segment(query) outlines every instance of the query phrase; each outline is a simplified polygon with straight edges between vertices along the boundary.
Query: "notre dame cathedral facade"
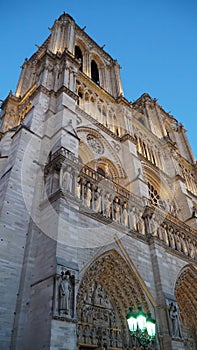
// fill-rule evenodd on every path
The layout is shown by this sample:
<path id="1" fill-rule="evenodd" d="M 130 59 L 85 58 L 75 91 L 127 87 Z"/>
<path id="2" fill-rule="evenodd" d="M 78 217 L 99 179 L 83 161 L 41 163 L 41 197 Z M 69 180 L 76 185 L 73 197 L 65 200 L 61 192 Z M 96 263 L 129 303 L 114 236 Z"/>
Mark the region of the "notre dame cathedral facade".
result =
<path id="1" fill-rule="evenodd" d="M 197 350 L 197 204 L 196 163 L 186 136 L 184 127 L 158 104 L 157 100 L 145 93 L 133 103 L 124 98 L 120 77 L 120 65 L 86 34 L 69 15 L 64 13 L 54 23 L 46 40 L 30 58 L 24 61 L 15 94 L 10 93 L 2 103 L 0 145 L 0 251 L 0 264 L 1 278 L 0 299 L 1 307 L 0 350 L 79 350 L 104 349 L 113 350 L 144 349 L 129 332 L 126 318 L 128 311 L 141 309 L 156 321 L 156 339 L 146 348 L 160 350 Z"/>

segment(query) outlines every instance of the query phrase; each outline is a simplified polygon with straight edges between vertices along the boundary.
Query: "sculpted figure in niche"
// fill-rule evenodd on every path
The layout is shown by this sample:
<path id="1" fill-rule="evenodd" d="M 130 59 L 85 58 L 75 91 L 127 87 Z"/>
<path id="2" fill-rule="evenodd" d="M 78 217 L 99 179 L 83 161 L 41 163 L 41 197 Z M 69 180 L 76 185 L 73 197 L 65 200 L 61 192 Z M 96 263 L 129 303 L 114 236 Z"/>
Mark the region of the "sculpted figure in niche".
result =
<path id="1" fill-rule="evenodd" d="M 106 218 L 111 218 L 111 209 L 112 199 L 110 193 L 107 193 L 104 200 L 104 214 Z"/>
<path id="2" fill-rule="evenodd" d="M 69 166 L 64 173 L 63 178 L 63 188 L 65 191 L 72 192 L 72 177 L 71 170 L 72 170 L 70 166 Z"/>
<path id="3" fill-rule="evenodd" d="M 84 343 L 85 339 L 83 335 L 83 327 L 80 323 L 78 326 L 77 336 L 78 335 L 79 342 L 80 342 Z"/>
<path id="4" fill-rule="evenodd" d="M 163 234 L 164 229 L 162 225 L 161 226 L 161 222 L 158 227 L 158 231 L 157 229 L 158 233 L 158 235 L 159 239 L 163 241 L 165 239 L 163 238 L 164 232 Z"/>
<path id="5" fill-rule="evenodd" d="M 76 194 L 79 199 L 81 199 L 81 190 L 80 177 L 77 178 L 77 179 Z"/>
<path id="6" fill-rule="evenodd" d="M 122 346 L 122 342 L 121 338 L 120 333 L 119 331 L 116 331 L 116 344 L 117 348 L 121 348 Z"/>
<path id="7" fill-rule="evenodd" d="M 111 310 L 109 313 L 110 327 L 112 328 L 116 328 L 117 327 L 116 322 L 116 317 L 115 312 Z"/>
<path id="8" fill-rule="evenodd" d="M 167 226 L 164 222 L 163 227 L 163 239 L 166 244 L 169 245 L 169 243 L 167 231 Z"/>
<path id="9" fill-rule="evenodd" d="M 92 323 L 93 317 L 93 311 L 91 306 L 87 306 L 86 313 L 87 322 L 90 323 Z"/>
<path id="10" fill-rule="evenodd" d="M 114 220 L 119 223 L 120 223 L 120 207 L 118 198 L 116 198 L 114 204 Z"/>
<path id="11" fill-rule="evenodd" d="M 170 214 L 171 214 L 176 217 L 177 217 L 177 209 L 174 203 L 170 202 L 169 203 L 169 210 Z"/>
<path id="12" fill-rule="evenodd" d="M 87 184 L 86 193 L 86 206 L 90 208 L 92 195 L 91 188 L 91 187 L 90 183 Z"/>
<path id="13" fill-rule="evenodd" d="M 111 335 L 111 345 L 112 347 L 116 347 L 116 331 L 113 329 L 112 328 Z"/>
<path id="14" fill-rule="evenodd" d="M 95 298 L 94 300 L 95 304 L 104 306 L 105 298 L 105 292 L 102 286 L 100 284 L 96 287 L 95 294 Z"/>
<path id="15" fill-rule="evenodd" d="M 186 240 L 186 235 L 185 237 L 184 233 L 181 233 L 181 236 L 180 236 L 182 248 L 185 255 L 188 255 L 188 248 Z"/>
<path id="16" fill-rule="evenodd" d="M 128 214 L 127 207 L 127 203 L 124 203 L 123 208 L 122 215 L 122 219 L 124 220 L 122 220 L 124 225 L 127 226 L 128 226 Z"/>
<path id="17" fill-rule="evenodd" d="M 71 293 L 72 288 L 70 278 L 70 273 L 68 272 L 64 273 L 62 273 L 61 284 L 60 282 L 59 291 L 59 307 L 60 313 L 62 313 L 68 315 L 69 315 L 71 310 L 70 311 Z"/>
<path id="18" fill-rule="evenodd" d="M 94 327 L 93 327 L 91 332 L 92 336 L 92 343 L 93 345 L 97 345 L 98 342 L 97 337 L 97 329 Z"/>
<path id="19" fill-rule="evenodd" d="M 175 245 L 174 234 L 174 230 L 171 226 L 168 230 L 169 241 L 170 245 L 173 249 L 175 249 Z"/>
<path id="20" fill-rule="evenodd" d="M 138 226 L 138 230 L 141 234 L 145 235 L 145 225 L 143 217 L 143 212 L 141 211 L 139 211 Z"/>
<path id="21" fill-rule="evenodd" d="M 91 335 L 90 328 L 87 324 L 84 329 L 84 333 L 85 341 L 86 344 L 91 344 L 91 340 L 90 337 Z"/>
<path id="22" fill-rule="evenodd" d="M 137 230 L 137 221 L 138 221 L 137 217 L 136 208 L 134 207 L 132 207 L 129 213 L 129 224 L 130 228 L 135 230 L 136 232 Z"/>
<path id="23" fill-rule="evenodd" d="M 193 243 L 191 239 L 189 239 L 188 242 L 189 252 L 189 256 L 192 258 L 194 258 L 196 254 L 195 244 L 194 240 Z"/>
<path id="24" fill-rule="evenodd" d="M 88 306 L 87 304 L 83 304 L 81 311 L 81 318 L 82 322 L 88 322 L 87 312 L 89 307 Z"/>
<path id="25" fill-rule="evenodd" d="M 153 214 L 151 220 L 149 222 L 150 232 L 153 236 L 157 236 L 157 223 L 155 214 Z"/>
<path id="26" fill-rule="evenodd" d="M 178 315 L 178 310 L 177 306 L 175 302 L 171 302 L 169 305 L 169 310 L 170 328 L 170 335 L 174 338 L 180 338 L 181 336 L 179 324 Z"/>
<path id="27" fill-rule="evenodd" d="M 101 189 L 100 191 L 99 187 L 95 193 L 94 198 L 94 204 L 95 208 L 94 208 L 96 212 L 101 212 L 101 202 L 102 198 L 101 193 Z"/>
<path id="28" fill-rule="evenodd" d="M 176 233 L 175 239 L 176 243 L 176 247 L 179 252 L 180 250 L 181 252 L 182 248 L 180 237 L 180 233 L 178 230 Z"/>

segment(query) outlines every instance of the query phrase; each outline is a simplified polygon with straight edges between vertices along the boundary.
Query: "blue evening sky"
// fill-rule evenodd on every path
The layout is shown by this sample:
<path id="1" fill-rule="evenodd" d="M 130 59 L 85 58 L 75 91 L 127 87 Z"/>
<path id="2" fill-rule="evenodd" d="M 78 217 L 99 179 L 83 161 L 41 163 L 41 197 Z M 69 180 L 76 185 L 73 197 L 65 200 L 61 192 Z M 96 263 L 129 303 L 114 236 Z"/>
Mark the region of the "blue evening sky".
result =
<path id="1" fill-rule="evenodd" d="M 117 59 L 122 68 L 121 75 L 124 93 L 127 99 L 133 101 L 145 92 L 149 93 L 153 98 L 157 98 L 159 104 L 185 126 L 190 143 L 197 157 L 197 125 L 196 121 L 197 113 L 197 0 L 191 0 L 96 0 L 59 0 L 9 1 L 1 0 L 0 5 L 1 18 L 0 22 L 1 42 L 0 67 L 0 99 L 4 99 L 11 90 L 15 90 L 20 71 L 20 67 L 26 57 L 29 58 L 36 50 L 35 44 L 41 45 L 49 34 L 48 27 L 52 26 L 54 21 L 65 11 L 71 15 L 80 27 L 86 26 L 86 32 L 101 46 L 105 44 L 105 49 L 113 58 Z"/>

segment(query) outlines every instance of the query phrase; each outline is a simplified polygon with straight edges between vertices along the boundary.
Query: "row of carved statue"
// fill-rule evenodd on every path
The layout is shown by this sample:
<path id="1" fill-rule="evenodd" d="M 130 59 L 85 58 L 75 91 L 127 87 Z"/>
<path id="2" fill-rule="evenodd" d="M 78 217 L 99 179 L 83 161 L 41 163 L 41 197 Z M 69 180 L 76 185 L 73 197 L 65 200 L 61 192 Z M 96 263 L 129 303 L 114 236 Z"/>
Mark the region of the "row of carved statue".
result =
<path id="1" fill-rule="evenodd" d="M 164 218 L 159 218 L 153 212 L 150 216 L 145 215 L 143 208 L 138 206 L 134 203 L 117 194 L 116 190 L 114 187 L 110 189 L 106 186 L 108 185 L 107 180 L 98 182 L 91 182 L 82 176 L 77 177 L 75 186 L 73 186 L 74 176 L 70 166 L 64 173 L 62 187 L 63 185 L 63 191 L 73 193 L 73 188 L 75 188 L 75 194 L 84 206 L 107 219 L 122 225 L 131 230 L 141 233 L 142 235 L 149 234 L 157 237 L 164 242 L 170 247 L 179 251 L 193 258 L 197 258 L 197 254 L 196 243 L 194 239 L 186 237 L 186 234 L 169 224 Z"/>
<path id="2" fill-rule="evenodd" d="M 113 310 L 106 308 L 103 307 L 106 306 L 102 304 L 102 308 L 100 307 L 95 307 L 95 305 L 85 304 L 85 302 L 81 309 L 81 313 L 80 318 L 82 322 L 87 323 L 97 323 L 99 322 L 103 324 L 101 325 L 106 325 L 106 324 L 111 328 L 117 328 L 117 323 L 115 314 Z"/>
<path id="3" fill-rule="evenodd" d="M 86 344 L 101 346 L 106 345 L 112 347 L 118 348 L 122 348 L 122 341 L 119 329 L 108 328 L 99 326 L 96 327 L 92 325 L 88 325 L 79 324 L 78 327 L 78 339 L 79 343 Z"/>
<path id="4" fill-rule="evenodd" d="M 79 174 L 77 166 L 69 165 L 61 170 L 61 175 L 53 175 L 53 181 L 51 181 L 51 175 L 46 176 L 46 183 L 45 190 L 47 196 L 55 192 L 60 186 L 65 196 L 73 196 L 80 201 L 80 204 L 85 208 L 87 208 L 87 212 L 96 214 L 106 220 L 122 225 L 128 230 L 134 231 L 144 235 L 151 235 L 156 237 L 170 247 L 192 258 L 197 259 L 197 251 L 196 240 L 192 233 L 180 226 L 178 222 L 174 225 L 168 218 L 168 213 L 177 218 L 177 212 L 170 210 L 172 205 L 167 205 L 167 211 L 163 210 L 163 214 L 158 214 L 157 206 L 151 206 L 151 200 L 142 203 L 131 194 L 112 181 L 99 175 L 95 171 L 95 176 L 83 171 Z M 147 205 L 152 208 L 151 213 L 147 215 L 145 209 Z"/>

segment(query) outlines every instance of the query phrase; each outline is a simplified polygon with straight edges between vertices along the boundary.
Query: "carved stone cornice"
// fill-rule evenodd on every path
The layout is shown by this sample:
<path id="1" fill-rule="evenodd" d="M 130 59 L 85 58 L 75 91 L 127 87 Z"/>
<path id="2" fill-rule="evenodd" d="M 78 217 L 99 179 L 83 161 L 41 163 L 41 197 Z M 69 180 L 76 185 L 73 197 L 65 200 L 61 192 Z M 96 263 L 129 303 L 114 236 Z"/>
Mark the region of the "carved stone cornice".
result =
<path id="1" fill-rule="evenodd" d="M 60 321 L 73 323 L 77 324 L 78 322 L 78 320 L 76 319 L 70 318 L 68 317 L 54 316 L 53 315 L 53 319 Z"/>
<path id="2" fill-rule="evenodd" d="M 42 85 L 39 85 L 33 93 L 32 98 L 36 96 L 37 94 L 41 92 L 48 96 L 49 97 L 53 96 L 57 97 L 58 96 L 62 93 L 66 93 L 68 95 L 76 101 L 77 101 L 78 97 L 76 94 L 65 86 L 60 87 L 57 91 L 52 90 L 48 90 L 47 88 Z"/>
<path id="3" fill-rule="evenodd" d="M 132 104 L 122 95 L 121 95 L 117 97 L 116 100 L 117 103 L 123 105 L 125 105 L 131 109 L 132 108 Z"/>
<path id="4" fill-rule="evenodd" d="M 164 136 L 163 139 L 162 139 L 165 146 L 167 145 L 169 147 L 173 150 L 176 151 L 177 149 L 177 147 L 176 142 L 172 141 L 168 136 Z"/>
<path id="5" fill-rule="evenodd" d="M 120 137 L 120 142 L 123 143 L 128 140 L 135 144 L 136 145 L 137 144 L 137 140 L 131 135 L 128 133 L 124 134 L 124 135 Z"/>
<path id="6" fill-rule="evenodd" d="M 174 178 L 174 181 L 180 181 L 184 183 L 186 182 L 184 178 L 182 178 L 184 177 L 179 174 L 176 174 Z"/>
<path id="7" fill-rule="evenodd" d="M 56 90 L 58 91 L 54 93 L 55 95 L 56 96 L 57 96 L 63 92 L 70 96 L 72 98 L 76 101 L 78 100 L 78 95 L 66 87 L 64 86 L 63 86 L 58 90 Z"/>

